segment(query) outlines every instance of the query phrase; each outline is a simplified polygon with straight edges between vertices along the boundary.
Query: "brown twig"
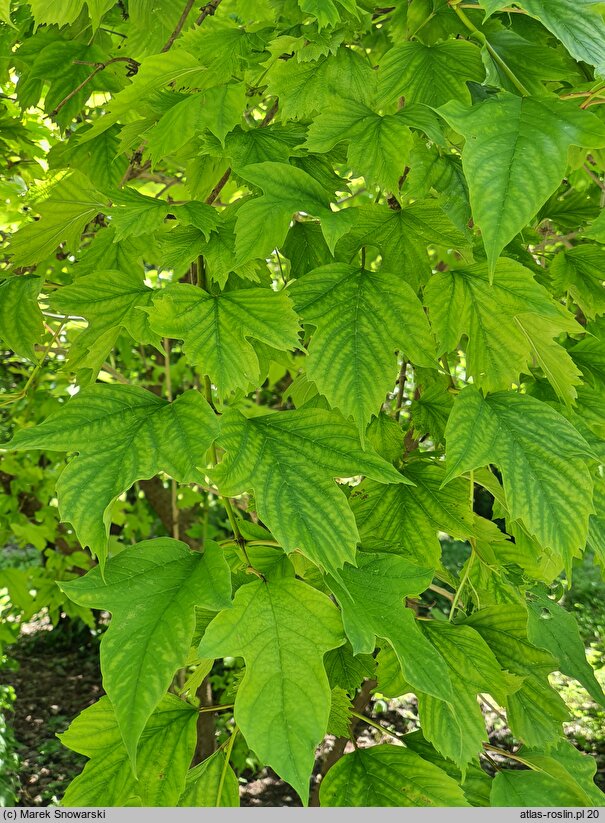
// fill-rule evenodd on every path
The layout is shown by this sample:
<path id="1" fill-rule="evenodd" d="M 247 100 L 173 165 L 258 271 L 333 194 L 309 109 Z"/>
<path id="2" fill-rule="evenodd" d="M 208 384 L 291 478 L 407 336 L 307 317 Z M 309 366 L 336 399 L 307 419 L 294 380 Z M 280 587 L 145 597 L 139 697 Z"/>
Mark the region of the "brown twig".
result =
<path id="1" fill-rule="evenodd" d="M 195 0 L 188 0 L 174 30 L 161 50 L 161 54 L 167 52 L 172 46 L 174 42 L 181 32 L 189 14 L 194 4 Z"/>
<path id="2" fill-rule="evenodd" d="M 214 15 L 216 11 L 222 0 L 211 0 L 202 8 L 200 16 L 196 19 L 196 25 L 201 25 L 206 18 L 206 17 Z"/>
<path id="3" fill-rule="evenodd" d="M 590 169 L 586 163 L 583 164 L 583 169 L 588 175 L 596 184 L 601 190 L 605 191 L 605 183 Z"/>
<path id="4" fill-rule="evenodd" d="M 117 62 L 127 62 L 130 72 L 135 73 L 141 63 L 129 57 L 119 56 L 102 63 L 96 63 L 94 69 L 89 76 L 71 91 L 50 113 L 49 117 L 55 117 L 62 108 L 91 81 L 98 73 L 106 68 L 110 65 Z M 81 61 L 75 60 L 74 64 L 86 64 Z"/>
<path id="5" fill-rule="evenodd" d="M 406 377 L 407 361 L 403 360 L 398 380 L 398 387 L 395 415 L 395 419 L 399 420 L 400 418 L 403 401 L 405 383 Z"/>

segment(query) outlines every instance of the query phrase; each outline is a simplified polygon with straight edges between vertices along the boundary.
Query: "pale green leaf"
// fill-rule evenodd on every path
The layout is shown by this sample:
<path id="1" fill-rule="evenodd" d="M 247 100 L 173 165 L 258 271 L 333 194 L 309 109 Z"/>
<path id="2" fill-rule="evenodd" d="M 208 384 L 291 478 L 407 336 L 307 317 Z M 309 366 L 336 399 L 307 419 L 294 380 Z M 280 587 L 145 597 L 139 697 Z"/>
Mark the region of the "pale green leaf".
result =
<path id="1" fill-rule="evenodd" d="M 342 11 L 340 11 L 336 4 L 349 13 L 358 18 L 359 14 L 355 0 L 298 0 L 298 5 L 303 12 L 313 15 L 317 20 L 319 29 L 327 26 L 333 27 L 340 23 Z"/>
<path id="2" fill-rule="evenodd" d="M 209 406 L 199 393 L 193 390 L 183 393 L 171 404 L 143 388 L 126 385 L 95 385 L 79 393 L 40 425 L 19 431 L 6 447 L 21 450 L 38 449 L 79 452 L 61 474 L 57 487 L 61 516 L 72 523 L 82 546 L 89 546 L 102 564 L 106 555 L 112 502 L 138 479 L 150 478 L 160 471 L 165 471 L 180 482 L 204 481 L 198 466 L 205 464 L 205 454 L 217 434 L 216 419 Z"/>
<path id="3" fill-rule="evenodd" d="M 18 266 L 25 266 L 34 264 L 46 258 L 54 252 L 60 244 L 64 243 L 68 250 L 75 251 L 79 248 L 81 235 L 85 227 L 99 213 L 107 210 L 106 203 L 101 195 L 92 189 L 87 179 L 79 172 L 73 172 L 55 185 L 51 191 L 49 198 L 39 205 L 35 204 L 35 209 L 40 215 L 39 221 L 26 224 L 18 231 L 11 241 L 9 251 L 13 255 L 12 264 Z"/>
<path id="4" fill-rule="evenodd" d="M 394 384 L 397 372 L 397 359 L 394 353 L 397 349 L 416 364 L 429 367 L 437 365 L 434 344 L 426 316 L 414 291 L 397 274 L 356 268 L 345 264 L 331 264 L 312 271 L 296 281 L 290 290 L 297 311 L 305 323 L 315 327 L 305 367 L 309 379 L 315 382 L 319 391 L 346 416 L 352 416 L 363 433 L 373 413 L 378 413 L 386 395 Z"/>
<path id="5" fill-rule="evenodd" d="M 185 787 L 186 773 L 195 749 L 198 712 L 191 705 L 170 694 L 164 696 L 143 731 L 137 752 L 137 778 L 135 778 L 126 748 L 123 743 L 113 708 L 108 697 L 102 697 L 99 701 L 82 712 L 59 738 L 65 746 L 90 758 L 83 770 L 70 784 L 61 801 L 67 807 L 94 807 L 136 805 L 147 807 L 175 806 Z"/>
<path id="6" fill-rule="evenodd" d="M 360 553 L 356 558 L 357 566 L 346 564 L 336 577 L 327 577 L 328 584 L 341 606 L 345 631 L 355 653 L 373 653 L 377 636 L 386 638 L 395 651 L 405 678 L 413 688 L 449 700 L 454 699 L 445 661 L 423 635 L 412 611 L 405 606 L 405 597 L 419 594 L 426 589 L 435 573 L 432 568 L 423 568 L 397 555 Z"/>
<path id="7" fill-rule="evenodd" d="M 184 543 L 168 538 L 160 538 L 125 549 L 107 563 L 102 577 L 98 566 L 77 580 L 59 583 L 60 587 L 78 605 L 112 612 L 111 622 L 101 641 L 101 663 L 104 687 L 112 703 L 124 742 L 135 768 L 138 740 L 149 718 L 170 684 L 176 670 L 185 664 L 195 626 L 194 606 L 217 610 L 229 607 L 231 603 L 231 584 L 230 571 L 221 548 L 210 540 L 205 543 L 204 553 L 192 552 Z"/>
<path id="8" fill-rule="evenodd" d="M 457 349 L 463 335 L 467 335 L 466 354 L 467 373 L 473 377 L 474 383 L 486 391 L 505 389 L 518 382 L 521 373 L 528 373 L 535 357 L 553 384 L 566 401 L 575 398 L 574 384 L 579 383 L 579 373 L 565 349 L 552 341 L 564 331 L 577 332 L 582 330 L 569 312 L 553 299 L 545 288 L 538 284 L 529 270 L 516 261 L 502 258 L 497 261 L 491 283 L 486 263 L 480 263 L 434 275 L 425 289 L 425 300 L 440 347 L 439 354 Z M 560 381 L 561 372 L 565 377 Z"/>
<path id="9" fill-rule="evenodd" d="M 215 86 L 203 92 L 188 95 L 165 112 L 157 123 L 145 133 L 150 155 L 154 165 L 167 156 L 176 152 L 206 128 L 224 144 L 226 135 L 240 122 L 246 104 L 245 87 L 242 83 Z"/>
<path id="10" fill-rule="evenodd" d="M 440 112 L 452 128 L 464 136 L 466 141 L 462 153 L 463 168 L 469 184 L 471 205 L 475 223 L 481 230 L 491 273 L 502 249 L 525 227 L 560 184 L 566 172 L 569 146 L 596 148 L 605 146 L 605 125 L 591 112 L 579 109 L 574 102 L 548 98 L 520 97 L 504 92 L 468 108 L 454 99 L 440 108 Z"/>
<path id="11" fill-rule="evenodd" d="M 37 25 L 46 24 L 56 24 L 60 26 L 69 25 L 75 22 L 86 5 L 94 29 L 98 28 L 101 18 L 114 4 L 114 0 L 49 0 L 27 0 L 30 6 Z"/>
<path id="12" fill-rule="evenodd" d="M 44 332 L 43 317 L 38 301 L 38 296 L 42 283 L 40 278 L 32 275 L 23 275 L 6 279 L 0 286 L 0 337 L 10 349 L 20 356 L 37 361 L 35 345 L 40 343 Z"/>
<path id="13" fill-rule="evenodd" d="M 407 164 L 412 146 L 412 136 L 405 119 L 397 114 L 381 116 L 365 105 L 351 100 L 343 100 L 328 109 L 315 118 L 310 128 L 305 146 L 311 152 L 325 153 L 343 141 L 348 142 L 348 162 L 352 170 L 365 177 L 367 183 L 374 183 L 391 192 L 398 191 L 400 179 Z"/>
<path id="14" fill-rule="evenodd" d="M 221 397 L 238 388 L 246 390 L 251 385 L 258 385 L 260 374 L 259 360 L 251 340 L 260 341 L 280 351 L 294 350 L 298 345 L 298 321 L 287 292 L 255 288 L 227 291 L 217 296 L 188 284 L 172 284 L 156 294 L 150 316 L 151 327 L 159 334 L 183 340 L 185 353 L 190 363 L 201 366 L 216 387 Z"/>
<path id="15" fill-rule="evenodd" d="M 446 430 L 447 481 L 465 472 L 494 463 L 501 470 L 507 505 L 513 520 L 520 519 L 544 548 L 549 548 L 561 555 L 567 566 L 586 542 L 589 515 L 592 511 L 592 480 L 585 461 L 590 455 L 588 445 L 571 424 L 550 406 L 530 396 L 513 392 L 500 392 L 483 397 L 475 387 L 467 386 L 457 398 Z"/>
<path id="16" fill-rule="evenodd" d="M 331 768 L 321 783 L 320 798 L 321 806 L 352 807 L 448 807 L 469 805 L 458 783 L 437 766 L 425 760 L 414 752 L 406 748 L 392 745 L 382 745 L 364 749 L 360 749 L 344 756 Z"/>
<path id="17" fill-rule="evenodd" d="M 236 409 L 227 410 L 222 416 L 219 444 L 226 449 L 226 456 L 212 474 L 224 495 L 235 496 L 253 488 L 259 517 L 267 526 L 287 553 L 298 549 L 322 568 L 333 570 L 354 559 L 358 535 L 353 515 L 346 499 L 332 478 L 364 474 L 380 482 L 394 483 L 407 482 L 397 471 L 370 448 L 362 449 L 356 428 L 335 411 L 306 407 L 298 410 L 247 418 Z"/>
<path id="18" fill-rule="evenodd" d="M 78 368 L 81 358 L 85 358 L 99 345 L 101 338 L 108 341 L 105 347 L 101 347 L 98 357 L 99 368 L 111 349 L 118 334 L 124 329 L 138 343 L 151 343 L 157 347 L 161 346 L 161 340 L 150 328 L 148 317 L 141 307 L 148 307 L 152 304 L 153 290 L 144 284 L 142 273 L 135 271 L 102 270 L 79 278 L 73 284 L 57 290 L 51 295 L 50 304 L 52 309 L 66 315 L 81 316 L 88 320 L 88 328 L 79 335 L 70 347 L 69 362 L 72 368 Z"/>
<path id="19" fill-rule="evenodd" d="M 185 789 L 178 802 L 178 807 L 239 807 L 239 784 L 236 776 L 226 759 L 224 751 L 218 750 L 188 772 L 186 779 Z"/>
<path id="20" fill-rule="evenodd" d="M 387 105 L 403 97 L 406 103 L 423 103 L 433 106 L 439 106 L 451 100 L 458 100 L 468 103 L 471 98 L 466 81 L 482 82 L 485 76 L 480 49 L 474 44 L 461 38 L 430 45 L 415 40 L 396 46 L 382 58 L 378 75 L 377 103 L 381 106 Z"/>
<path id="21" fill-rule="evenodd" d="M 332 252 L 337 241 L 350 227 L 351 217 L 347 210 L 331 212 L 329 194 L 314 178 L 304 171 L 286 163 L 265 162 L 251 165 L 239 171 L 239 175 L 246 181 L 261 189 L 264 194 L 246 201 L 237 211 L 236 238 L 236 249 L 238 266 L 251 259 L 266 257 L 276 248 L 281 247 L 285 240 L 293 214 L 301 210 L 320 219 L 325 239 Z"/>
<path id="22" fill-rule="evenodd" d="M 325 735 L 330 711 L 330 688 L 321 657 L 325 652 L 342 644 L 344 639 L 338 610 L 327 596 L 296 579 L 291 578 L 268 582 L 256 582 L 240 587 L 236 593 L 232 609 L 221 612 L 207 628 L 199 648 L 201 657 L 243 656 L 247 670 L 235 698 L 235 719 L 250 747 L 297 791 L 304 805 L 308 802 L 309 781 L 314 761 L 314 749 Z"/>

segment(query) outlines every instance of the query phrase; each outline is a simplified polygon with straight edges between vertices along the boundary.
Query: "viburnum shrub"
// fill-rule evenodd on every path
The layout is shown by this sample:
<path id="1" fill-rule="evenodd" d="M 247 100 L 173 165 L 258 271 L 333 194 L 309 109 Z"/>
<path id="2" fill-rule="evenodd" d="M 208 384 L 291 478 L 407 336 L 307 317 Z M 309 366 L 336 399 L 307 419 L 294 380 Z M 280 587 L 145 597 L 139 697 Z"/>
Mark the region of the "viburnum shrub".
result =
<path id="1" fill-rule="evenodd" d="M 76 607 L 112 613 L 100 647 L 105 696 L 75 719 L 61 741 L 90 759 L 62 798 L 65 805 L 224 806 L 239 804 L 233 757 L 237 738 L 308 802 L 317 747 L 328 733 L 338 737 L 312 801 L 329 806 L 602 805 L 604 796 L 592 781 L 596 765 L 563 737 L 568 710 L 548 677 L 556 670 L 578 680 L 596 703 L 605 703 L 573 617 L 557 603 L 582 552 L 605 566 L 605 217 L 605 17 L 594 0 L 393 0 L 383 8 L 367 0 L 212 0 L 201 8 L 192 0 L 33 0 L 11 4 L 0 2 L 2 182 L 5 244 L 0 297 L 0 328 L 11 378 L 2 403 L 15 424 L 4 459 L 44 468 L 40 455 L 67 462 L 52 493 L 68 534 L 96 560 L 58 583 Z M 380 745 L 343 752 L 372 694 L 417 697 L 420 731 L 403 734 L 384 726 Z M 242 663 L 226 705 L 203 705 L 198 688 L 226 657 Z M 124 505 L 146 499 L 155 507 L 167 536 L 133 542 Z M 489 744 L 482 705 L 504 712 L 515 744 L 506 752 Z M 224 742 L 215 750 L 199 721 L 212 712 L 224 720 Z M 456 540 L 459 574 L 441 558 L 444 535 Z M 215 526 L 221 510 L 228 533 Z"/>

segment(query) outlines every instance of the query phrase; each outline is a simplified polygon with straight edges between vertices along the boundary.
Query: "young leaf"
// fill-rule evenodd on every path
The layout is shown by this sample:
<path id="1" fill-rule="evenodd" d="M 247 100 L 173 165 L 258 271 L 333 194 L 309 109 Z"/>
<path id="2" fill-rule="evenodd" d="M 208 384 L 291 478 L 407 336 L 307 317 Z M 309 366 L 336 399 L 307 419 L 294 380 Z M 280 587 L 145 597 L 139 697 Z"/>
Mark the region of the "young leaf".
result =
<path id="1" fill-rule="evenodd" d="M 564 250 L 553 258 L 550 270 L 554 286 L 558 293 L 568 292 L 581 309 L 588 319 L 593 319 L 597 315 L 605 313 L 605 290 L 603 274 L 605 267 L 605 251 L 599 246 L 592 244 L 578 246 L 568 250 Z"/>
<path id="2" fill-rule="evenodd" d="M 195 749 L 198 712 L 189 704 L 169 694 L 164 696 L 143 731 L 137 752 L 137 778 L 133 772 L 128 753 L 123 743 L 113 708 L 108 697 L 103 697 L 96 703 L 83 711 L 59 737 L 65 746 L 90 758 L 83 771 L 69 784 L 61 804 L 68 807 L 84 807 L 140 805 L 146 807 L 175 806 L 184 789 L 187 770 Z"/>
<path id="3" fill-rule="evenodd" d="M 330 688 L 322 661 L 323 654 L 344 641 L 339 613 L 328 597 L 300 581 L 291 578 L 243 585 L 236 593 L 232 609 L 221 612 L 207 628 L 199 648 L 199 655 L 205 657 L 242 656 L 246 663 L 246 673 L 235 698 L 235 719 L 251 748 L 297 791 L 304 805 L 308 802 L 309 781 L 314 761 L 314 749 L 326 732 L 330 709 Z"/>
<path id="4" fill-rule="evenodd" d="M 469 184 L 471 205 L 475 223 L 481 229 L 490 273 L 494 271 L 496 261 L 502 250 L 527 224 L 560 184 L 566 172 L 568 149 L 573 145 L 591 148 L 605 147 L 605 127 L 592 112 L 580 110 L 573 102 L 547 98 L 520 97 L 506 92 L 469 107 L 453 99 L 438 110 L 454 130 L 463 135 L 466 141 L 462 153 L 463 168 Z M 505 162 L 499 150 L 504 144 Z"/>
<path id="5" fill-rule="evenodd" d="M 62 473 L 57 485 L 61 516 L 72 523 L 82 545 L 90 548 L 103 565 L 106 556 L 111 506 L 114 500 L 137 480 L 151 477 L 163 470 L 181 482 L 203 481 L 198 467 L 204 463 L 205 454 L 217 434 L 217 421 L 207 402 L 194 390 L 187 391 L 170 404 L 140 387 L 121 385 L 96 385 L 80 392 L 62 408 L 37 427 L 19 431 L 5 447 L 18 450 L 41 449 L 79 452 Z"/>
<path id="6" fill-rule="evenodd" d="M 344 756 L 329 771 L 321 784 L 320 795 L 321 806 L 356 807 L 394 807 L 469 806 L 458 783 L 439 768 L 408 749 L 391 745 L 381 745 L 366 749 L 360 749 Z"/>
<path id="7" fill-rule="evenodd" d="M 104 686 L 113 705 L 124 743 L 135 769 L 138 740 L 153 711 L 170 684 L 175 671 L 185 665 L 195 625 L 194 606 L 218 610 L 231 606 L 231 583 L 229 567 L 219 546 L 211 541 L 206 542 L 204 553 L 190 551 L 186 544 L 167 538 L 159 538 L 125 549 L 106 564 L 103 579 L 98 566 L 78 580 L 60 583 L 60 588 L 77 604 L 112 612 L 111 623 L 101 642 L 101 662 Z"/>
<path id="8" fill-rule="evenodd" d="M 295 349 L 298 344 L 299 325 L 287 292 L 253 288 L 229 291 L 216 296 L 189 284 L 172 284 L 157 294 L 154 300 L 154 308 L 149 312 L 151 327 L 159 334 L 184 339 L 184 351 L 191 363 L 202 367 L 222 397 L 239 388 L 245 389 L 259 382 L 260 372 L 258 357 L 251 340 L 260 341 L 276 349 L 284 351 Z"/>
<path id="9" fill-rule="evenodd" d="M 436 366 L 434 344 L 428 323 L 420 302 L 411 288 L 396 275 L 381 271 L 375 272 L 342 264 L 332 264 L 312 271 L 294 283 L 290 290 L 297 311 L 305 322 L 316 327 L 309 348 L 309 356 L 305 363 L 307 375 L 332 405 L 340 409 L 345 416 L 352 416 L 363 433 L 373 414 L 377 414 L 386 394 L 393 385 L 397 369 L 394 352 L 397 348 L 419 366 Z"/>
<path id="10" fill-rule="evenodd" d="M 219 444 L 226 449 L 226 455 L 213 474 L 223 495 L 234 496 L 250 489 L 254 490 L 258 514 L 287 553 L 298 549 L 322 568 L 333 571 L 354 558 L 358 535 L 353 515 L 343 494 L 335 485 L 332 478 L 353 476 L 362 473 L 380 482 L 403 483 L 409 482 L 370 448 L 362 449 L 356 429 L 337 412 L 316 408 L 304 408 L 300 410 L 249 418 L 233 408 L 222 415 Z"/>
<path id="11" fill-rule="evenodd" d="M 446 430 L 447 482 L 465 472 L 493 463 L 500 468 L 507 502 L 511 517 L 522 521 L 545 549 L 549 548 L 561 555 L 567 566 L 586 542 L 589 516 L 592 510 L 592 480 L 585 461 L 590 455 L 588 444 L 566 419 L 548 405 L 529 396 L 513 392 L 500 392 L 484 397 L 472 386 L 467 386 L 456 399 Z"/>

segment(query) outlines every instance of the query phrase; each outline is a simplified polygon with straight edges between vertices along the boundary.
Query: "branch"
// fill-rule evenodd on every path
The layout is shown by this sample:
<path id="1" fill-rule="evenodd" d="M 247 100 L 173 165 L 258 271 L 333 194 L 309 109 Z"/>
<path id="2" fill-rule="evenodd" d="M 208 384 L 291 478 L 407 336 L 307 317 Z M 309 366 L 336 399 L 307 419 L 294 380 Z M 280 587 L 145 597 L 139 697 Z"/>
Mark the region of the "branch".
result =
<path id="1" fill-rule="evenodd" d="M 126 62 L 130 73 L 135 74 L 141 64 L 132 58 L 120 56 L 111 59 L 103 63 L 97 63 L 90 75 L 75 88 L 50 112 L 49 117 L 55 117 L 62 108 L 91 81 L 98 73 L 106 68 L 110 65 L 117 62 Z M 76 64 L 83 64 L 82 61 L 72 61 Z"/>
<path id="2" fill-rule="evenodd" d="M 201 25 L 206 18 L 206 17 L 214 15 L 216 11 L 222 0 L 211 0 L 202 8 L 200 16 L 196 19 L 196 25 Z"/>
<path id="3" fill-rule="evenodd" d="M 183 27 L 192 8 L 195 0 L 188 0 L 174 30 L 161 50 L 161 54 L 167 52 L 172 46 L 174 42 L 181 32 Z"/>

